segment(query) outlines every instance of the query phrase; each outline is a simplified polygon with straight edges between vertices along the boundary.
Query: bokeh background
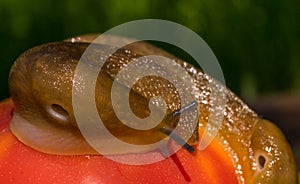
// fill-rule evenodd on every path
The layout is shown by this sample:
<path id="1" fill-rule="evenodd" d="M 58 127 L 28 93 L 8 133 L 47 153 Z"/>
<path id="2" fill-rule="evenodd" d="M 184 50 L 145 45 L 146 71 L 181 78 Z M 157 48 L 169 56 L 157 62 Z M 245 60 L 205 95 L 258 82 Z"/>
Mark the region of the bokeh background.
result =
<path id="1" fill-rule="evenodd" d="M 16 58 L 24 51 L 34 46 L 47 42 L 58 41 L 70 37 L 82 34 L 103 32 L 122 23 L 138 19 L 153 18 L 171 20 L 188 27 L 199 34 L 210 46 L 219 60 L 225 76 L 227 86 L 246 101 L 263 116 L 278 123 L 288 137 L 288 141 L 292 142 L 296 157 L 298 157 L 300 148 L 297 144 L 300 140 L 299 136 L 300 126 L 300 23 L 300 1 L 294 0 L 231 0 L 227 1 L 211 0 L 168 1 L 152 0 L 139 1 L 117 0 L 84 0 L 80 1 L 66 0 L 62 1 L 48 0 L 39 1 L 35 0 L 0 0 L 0 100 L 9 97 L 8 84 L 7 82 L 10 68 Z"/>

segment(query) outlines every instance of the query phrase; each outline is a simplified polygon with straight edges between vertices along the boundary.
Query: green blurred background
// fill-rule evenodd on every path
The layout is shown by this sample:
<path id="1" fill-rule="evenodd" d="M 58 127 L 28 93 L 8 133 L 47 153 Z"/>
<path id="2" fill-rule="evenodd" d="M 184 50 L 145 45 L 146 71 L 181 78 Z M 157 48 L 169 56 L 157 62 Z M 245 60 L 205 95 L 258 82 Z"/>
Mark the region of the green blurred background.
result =
<path id="1" fill-rule="evenodd" d="M 63 1 L 45 0 L 41 1 L 35 0 L 20 1 L 16 0 L 0 0 L 0 34 L 1 38 L 0 47 L 0 82 L 1 86 L 0 100 L 9 96 L 7 80 L 10 68 L 14 60 L 24 51 L 34 46 L 47 42 L 56 41 L 81 34 L 103 32 L 122 23 L 138 19 L 153 18 L 171 20 L 186 26 L 196 32 L 206 41 L 220 61 L 226 80 L 227 86 L 245 99 L 251 99 L 260 94 L 281 91 L 300 92 L 300 27 L 299 23 L 300 17 L 300 1 L 271 0 L 267 1 L 252 0 L 243 0 L 221 1 L 217 0 L 203 1 L 199 0 L 189 1 L 158 1 L 153 0 L 139 1 L 110 0 L 94 1 L 90 0 L 78 1 L 67 0 Z"/>
<path id="2" fill-rule="evenodd" d="M 0 38 L 0 82 L 1 86 L 0 100 L 9 96 L 7 80 L 10 68 L 14 60 L 24 51 L 34 46 L 47 42 L 56 41 L 81 34 L 103 32 L 122 23 L 138 19 L 153 18 L 171 20 L 186 26 L 196 32 L 206 41 L 220 61 L 226 80 L 227 86 L 245 99 L 251 99 L 260 94 L 281 91 L 296 92 L 300 91 L 300 9 L 300 1 L 271 0 L 267 1 L 252 0 L 243 0 L 221 1 L 217 0 L 203 1 L 199 0 L 189 1 L 180 0 L 172 2 L 168 1 L 150 0 L 143 1 L 105 0 L 91 1 L 93 0 L 77 1 L 67 0 L 63 1 L 45 0 L 41 1 L 35 0 L 20 1 L 16 0 L 0 0 Z"/>
<path id="3" fill-rule="evenodd" d="M 277 123 L 292 144 L 300 165 L 300 137 L 298 132 L 300 128 L 300 31 L 300 1 L 294 0 L 268 0 L 264 1 L 256 0 L 233 0 L 229 1 L 211 0 L 168 1 L 156 0 L 133 1 L 121 0 L 84 0 L 80 1 L 68 0 L 61 1 L 49 0 L 29 0 L 25 1 L 15 0 L 0 0 L 0 83 L 1 87 L 0 94 L 0 100 L 9 97 L 8 84 L 7 82 L 10 68 L 17 57 L 26 50 L 32 47 L 43 43 L 62 40 L 66 38 L 88 33 L 96 33 L 103 32 L 122 23 L 138 19 L 152 18 L 170 20 L 186 26 L 199 34 L 210 46 L 219 60 L 225 76 L 227 86 L 245 100 L 251 102 L 256 111 Z M 277 97 L 272 94 L 279 94 Z"/>

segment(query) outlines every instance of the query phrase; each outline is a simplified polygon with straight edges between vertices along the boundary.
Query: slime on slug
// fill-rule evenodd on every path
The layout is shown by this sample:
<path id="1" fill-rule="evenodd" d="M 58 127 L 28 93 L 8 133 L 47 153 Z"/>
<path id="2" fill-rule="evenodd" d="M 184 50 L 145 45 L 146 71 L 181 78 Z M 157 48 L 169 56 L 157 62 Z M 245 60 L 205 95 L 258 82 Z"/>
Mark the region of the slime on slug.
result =
<path id="1" fill-rule="evenodd" d="M 137 42 L 120 49 L 112 55 L 99 74 L 95 91 L 101 91 L 101 94 L 96 94 L 96 103 L 99 114 L 112 134 L 123 141 L 134 144 L 150 144 L 166 138 L 176 125 L 178 120 L 176 113 L 181 113 L 186 107 L 181 105 L 175 88 L 165 80 L 149 76 L 138 81 L 131 90 L 130 99 L 132 111 L 140 118 L 149 116 L 148 100 L 154 96 L 163 96 L 167 106 L 167 114 L 176 116 L 167 117 L 153 129 L 142 131 L 138 131 L 123 125 L 114 114 L 110 98 L 110 89 L 115 76 L 122 67 L 129 63 L 131 59 L 149 55 L 160 55 L 175 60 L 194 80 L 196 90 L 191 92 L 197 100 L 198 116 L 198 125 L 196 129 L 190 131 L 188 120 L 185 127 L 179 127 L 184 131 L 193 132 L 187 143 L 183 144 L 179 137 L 185 136 L 178 134 L 179 139 L 172 138 L 192 152 L 191 146 L 196 145 L 199 139 L 198 130 L 202 130 L 207 126 L 214 128 L 213 124 L 207 124 L 207 118 L 210 114 L 211 93 L 212 89 L 207 85 L 211 82 L 216 89 L 225 91 L 227 101 L 223 121 L 216 138 L 232 159 L 240 183 L 297 183 L 296 169 L 291 150 L 280 130 L 269 121 L 262 119 L 233 93 L 217 81 L 193 66 L 156 47 L 144 42 Z M 15 105 L 14 117 L 9 127 L 18 139 L 28 146 L 45 153 L 63 155 L 99 154 L 85 141 L 77 126 L 72 106 L 72 87 L 75 68 L 82 54 L 97 35 L 86 35 L 60 42 L 50 43 L 29 49 L 16 60 L 11 70 L 9 82 L 11 95 Z M 114 45 L 95 44 L 95 48 L 100 54 Z M 127 152 L 121 148 L 112 149 L 112 154 L 123 154 Z M 154 148 L 150 147 L 144 150 L 132 150 L 136 153 L 150 151 Z M 107 36 L 109 43 L 115 39 L 119 40 L 124 38 Z"/>

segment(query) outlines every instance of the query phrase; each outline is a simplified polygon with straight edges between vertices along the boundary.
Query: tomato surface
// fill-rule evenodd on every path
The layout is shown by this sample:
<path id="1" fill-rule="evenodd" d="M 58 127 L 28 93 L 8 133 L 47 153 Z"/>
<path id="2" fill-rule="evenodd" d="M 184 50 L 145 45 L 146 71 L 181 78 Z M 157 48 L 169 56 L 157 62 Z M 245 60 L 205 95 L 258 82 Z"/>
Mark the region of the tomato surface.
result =
<path id="1" fill-rule="evenodd" d="M 216 140 L 206 149 L 202 151 L 197 150 L 192 154 L 182 148 L 172 156 L 162 161 L 156 163 L 145 165 L 128 165 L 115 162 L 103 156 L 92 156 L 88 155 L 78 156 L 62 156 L 45 154 L 34 150 L 20 142 L 11 132 L 9 128 L 9 123 L 13 114 L 13 105 L 12 100 L 8 99 L 0 102 L 0 183 L 20 183 L 24 184 L 31 183 L 71 183 L 75 184 L 96 183 L 153 183 L 197 183 L 206 184 L 204 183 L 215 184 L 221 183 L 223 184 L 238 183 L 234 168 L 230 159 L 224 150 Z"/>

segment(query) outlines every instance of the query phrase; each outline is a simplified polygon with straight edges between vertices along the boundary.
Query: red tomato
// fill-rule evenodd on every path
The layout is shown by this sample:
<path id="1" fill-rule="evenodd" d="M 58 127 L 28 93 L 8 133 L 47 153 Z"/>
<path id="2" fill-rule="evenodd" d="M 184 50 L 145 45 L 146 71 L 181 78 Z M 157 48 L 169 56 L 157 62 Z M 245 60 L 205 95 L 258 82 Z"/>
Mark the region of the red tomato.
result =
<path id="1" fill-rule="evenodd" d="M 0 103 L 0 183 L 20 183 L 24 184 L 29 183 L 70 183 L 74 184 L 95 183 L 189 183 L 199 183 L 203 184 L 208 183 L 210 184 L 215 183 L 238 183 L 236 175 L 231 161 L 227 154 L 217 142 L 213 142 L 208 148 L 203 151 L 196 151 L 196 153 L 190 154 L 186 150 L 182 149 L 171 157 L 159 162 L 153 164 L 136 166 L 117 163 L 102 156 L 66 156 L 50 155 L 38 152 L 21 143 L 9 130 L 9 125 L 13 112 L 13 106 L 12 101 L 8 99 Z"/>

